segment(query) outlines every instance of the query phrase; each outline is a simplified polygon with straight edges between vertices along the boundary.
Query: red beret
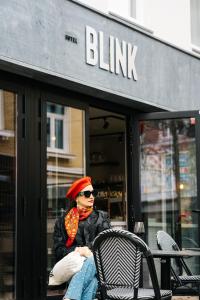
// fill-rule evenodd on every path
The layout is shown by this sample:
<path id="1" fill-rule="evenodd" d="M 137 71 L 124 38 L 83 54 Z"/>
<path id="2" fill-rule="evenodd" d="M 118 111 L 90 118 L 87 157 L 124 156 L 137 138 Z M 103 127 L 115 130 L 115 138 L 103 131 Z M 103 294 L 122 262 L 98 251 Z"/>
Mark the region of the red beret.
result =
<path id="1" fill-rule="evenodd" d="M 73 183 L 67 192 L 66 197 L 67 198 L 69 198 L 71 200 L 75 200 L 75 199 L 79 192 L 87 186 L 92 184 L 91 182 L 91 178 L 89 177 L 84 177 L 80 179 L 79 179 L 74 182 Z"/>

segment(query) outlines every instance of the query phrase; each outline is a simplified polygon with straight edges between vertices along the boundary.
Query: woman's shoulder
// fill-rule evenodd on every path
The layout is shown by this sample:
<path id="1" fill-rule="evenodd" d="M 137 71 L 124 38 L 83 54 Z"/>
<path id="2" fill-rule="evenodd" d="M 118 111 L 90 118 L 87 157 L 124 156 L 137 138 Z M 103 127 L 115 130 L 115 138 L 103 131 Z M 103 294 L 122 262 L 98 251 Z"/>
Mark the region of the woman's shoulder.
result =
<path id="1" fill-rule="evenodd" d="M 94 212 L 99 218 L 107 219 L 108 217 L 108 212 L 101 210 L 99 210 L 95 209 Z"/>
<path id="2" fill-rule="evenodd" d="M 98 228 L 99 232 L 100 232 L 106 229 L 112 228 L 111 227 L 110 220 L 108 214 L 108 212 L 101 210 L 96 210 L 96 212 L 98 215 L 97 222 L 99 229 Z"/>

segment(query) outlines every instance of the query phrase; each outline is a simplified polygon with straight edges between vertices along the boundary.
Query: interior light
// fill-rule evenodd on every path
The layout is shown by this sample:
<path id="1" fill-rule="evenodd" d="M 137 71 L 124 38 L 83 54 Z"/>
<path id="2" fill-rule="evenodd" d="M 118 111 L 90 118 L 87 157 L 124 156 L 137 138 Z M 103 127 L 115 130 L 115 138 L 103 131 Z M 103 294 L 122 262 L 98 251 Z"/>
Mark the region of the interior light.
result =
<path id="1" fill-rule="evenodd" d="M 56 136 L 52 136 L 51 139 L 52 141 L 56 141 Z"/>
<path id="2" fill-rule="evenodd" d="M 179 186 L 180 190 L 183 190 L 184 188 L 184 184 L 182 183 L 181 182 Z"/>

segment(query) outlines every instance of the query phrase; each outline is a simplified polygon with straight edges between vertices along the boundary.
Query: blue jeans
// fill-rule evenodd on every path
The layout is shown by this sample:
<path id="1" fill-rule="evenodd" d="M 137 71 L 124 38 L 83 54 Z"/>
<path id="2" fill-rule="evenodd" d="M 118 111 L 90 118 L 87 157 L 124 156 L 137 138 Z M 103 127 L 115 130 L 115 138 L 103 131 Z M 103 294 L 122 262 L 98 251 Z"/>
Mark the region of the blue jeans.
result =
<path id="1" fill-rule="evenodd" d="M 93 256 L 91 256 L 85 260 L 83 265 L 80 271 L 73 276 L 70 282 L 66 293 L 64 297 L 65 298 L 67 298 L 75 300 L 91 300 L 95 298 L 96 293 L 98 285 L 98 282 L 96 276 L 96 269 Z"/>

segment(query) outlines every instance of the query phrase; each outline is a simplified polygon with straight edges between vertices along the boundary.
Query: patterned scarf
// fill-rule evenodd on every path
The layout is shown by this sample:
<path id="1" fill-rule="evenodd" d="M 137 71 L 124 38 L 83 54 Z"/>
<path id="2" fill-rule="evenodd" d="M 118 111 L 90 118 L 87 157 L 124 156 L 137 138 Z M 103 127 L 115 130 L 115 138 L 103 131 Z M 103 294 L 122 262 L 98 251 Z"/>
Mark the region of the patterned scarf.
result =
<path id="1" fill-rule="evenodd" d="M 78 208 L 74 207 L 76 208 L 72 208 L 69 212 L 65 217 L 65 227 L 68 237 L 67 241 L 66 242 L 66 247 L 69 248 L 73 243 L 78 230 L 79 221 L 86 219 L 92 212 L 93 211 L 93 207 L 89 208 Z"/>

